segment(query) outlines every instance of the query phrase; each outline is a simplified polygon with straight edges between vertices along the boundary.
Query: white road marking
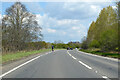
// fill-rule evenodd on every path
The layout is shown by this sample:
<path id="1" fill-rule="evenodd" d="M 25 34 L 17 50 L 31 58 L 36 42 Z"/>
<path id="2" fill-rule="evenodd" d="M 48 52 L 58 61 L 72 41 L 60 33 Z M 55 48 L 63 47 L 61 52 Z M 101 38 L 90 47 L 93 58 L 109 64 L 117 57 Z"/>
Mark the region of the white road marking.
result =
<path id="1" fill-rule="evenodd" d="M 93 69 L 92 68 L 81 61 L 77 61 L 89 69 Z M 73 59 L 78 59 L 76 58 L 75 57 L 71 55 Z M 68 51 L 66 52 L 69 54 L 70 54 Z"/>
<path id="2" fill-rule="evenodd" d="M 97 57 L 106 59 L 116 61 L 118 62 L 120 60 L 117 59 L 106 57 L 93 54 L 80 51 L 77 51 L 88 55 L 89 55 Z"/>
<path id="3" fill-rule="evenodd" d="M 103 76 L 101 77 L 105 79 L 109 77 Z"/>
<path id="4" fill-rule="evenodd" d="M 68 55 L 73 56 L 71 54 Z"/>
<path id="5" fill-rule="evenodd" d="M 68 56 L 72 56 L 68 51 L 66 52 L 70 55 Z"/>
<path id="6" fill-rule="evenodd" d="M 96 55 L 90 54 L 91 53 L 87 53 L 83 52 L 86 54 L 98 57 L 104 58 L 112 60 L 117 61 L 117 59 L 108 58 Z M 81 61 L 77 61 L 89 69 L 91 69 L 93 68 L 89 66 Z M 111 80 L 106 76 L 102 76 L 102 78 L 109 80 Z M 67 51 L 68 54 L 72 56 L 72 58 L 76 58 L 73 56 Z M 95 71 L 95 73 L 98 73 L 98 71 Z M 79 52 L 81 51 L 76 50 Z"/>
<path id="7" fill-rule="evenodd" d="M 72 55 L 68 53 L 70 57 L 71 55 L 72 57 Z"/>
<path id="8" fill-rule="evenodd" d="M 7 72 L 1 75 L 0 74 L 0 78 L 1 78 L 14 71 L 27 64 L 41 57 L 42 56 L 44 55 L 39 55 L 41 56 L 38 56 L 22 64 L 16 67 L 11 70 L 10 70 Z"/>
<path id="9" fill-rule="evenodd" d="M 93 69 L 92 68 L 81 61 L 77 61 L 89 69 Z"/>
<path id="10" fill-rule="evenodd" d="M 73 59 L 77 59 L 73 56 L 72 57 Z"/>
<path id="11" fill-rule="evenodd" d="M 103 76 L 101 77 L 107 80 L 112 80 L 107 77 L 107 76 Z"/>
<path id="12" fill-rule="evenodd" d="M 99 71 L 94 71 L 97 73 Z"/>

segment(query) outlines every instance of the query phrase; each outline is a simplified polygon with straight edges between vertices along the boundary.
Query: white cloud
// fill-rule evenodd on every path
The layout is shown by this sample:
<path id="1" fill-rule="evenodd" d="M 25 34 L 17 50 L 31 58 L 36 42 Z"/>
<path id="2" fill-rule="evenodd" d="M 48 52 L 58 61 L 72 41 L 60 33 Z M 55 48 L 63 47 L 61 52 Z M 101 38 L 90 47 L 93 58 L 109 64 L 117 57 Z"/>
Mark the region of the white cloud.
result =
<path id="1" fill-rule="evenodd" d="M 53 29 L 48 28 L 47 31 L 50 33 L 55 33 L 56 31 L 57 30 Z"/>
<path id="2" fill-rule="evenodd" d="M 22 3 L 28 7 L 30 8 L 28 8 L 30 12 L 35 13 L 39 13 L 43 12 L 43 9 L 39 3 L 35 2 L 24 2 Z"/>
<path id="3" fill-rule="evenodd" d="M 117 9 L 117 6 L 112 6 L 113 9 Z"/>
<path id="4" fill-rule="evenodd" d="M 79 27 L 72 27 L 73 30 L 77 30 L 81 28 Z"/>
<path id="5" fill-rule="evenodd" d="M 2 15 L 0 13 L 0 25 L 2 22 Z"/>
<path id="6" fill-rule="evenodd" d="M 39 24 L 40 24 L 43 29 L 42 32 L 44 35 L 44 40 L 47 41 L 48 41 L 48 40 L 52 42 L 54 40 L 61 40 L 65 42 L 67 42 L 71 40 L 79 40 L 84 36 L 82 32 L 85 32 L 86 34 L 87 30 L 86 27 L 83 25 L 82 24 L 83 22 L 87 22 L 85 21 L 78 20 L 72 19 L 61 19 L 61 20 L 51 17 L 46 14 L 42 15 L 38 14 L 39 15 L 35 15 L 37 16 L 37 20 Z M 78 33 L 78 31 L 81 31 L 81 33 Z"/>
<path id="7" fill-rule="evenodd" d="M 38 14 L 36 15 L 38 23 L 39 23 L 43 30 L 42 31 L 42 32 L 44 36 L 44 40 L 47 41 L 53 42 L 55 40 L 61 40 L 65 42 L 69 42 L 70 40 L 75 41 L 73 40 L 79 41 L 85 36 L 87 35 L 87 31 L 89 27 L 90 22 L 96 19 L 99 14 L 99 13 L 103 7 L 105 7 L 109 5 L 109 2 L 108 4 L 104 3 L 85 3 L 87 2 L 83 3 L 75 2 L 74 3 L 68 2 L 70 3 L 66 2 L 61 2 L 63 3 L 47 3 L 47 5 L 42 9 L 43 13 L 44 14 Z M 41 8 L 38 9 L 38 10 L 39 11 Z M 36 10 L 37 12 L 37 7 Z"/>
<path id="8" fill-rule="evenodd" d="M 62 31 L 63 35 L 66 35 L 66 32 L 63 31 L 63 33 Z"/>
<path id="9" fill-rule="evenodd" d="M 2 15 L 0 13 L 0 19 L 2 19 Z"/>
<path id="10" fill-rule="evenodd" d="M 97 16 L 102 8 L 100 5 L 100 4 L 91 3 L 81 2 L 73 2 L 75 3 L 69 2 L 64 2 L 60 3 L 48 3 L 46 7 L 45 11 L 49 16 L 59 19 L 85 19 L 89 17 L 90 18 Z"/>
<path id="11" fill-rule="evenodd" d="M 68 36 L 73 37 L 74 37 L 74 34 L 71 34 Z"/>
<path id="12" fill-rule="evenodd" d="M 63 20 L 58 20 L 57 23 L 59 25 L 71 24 L 75 24 L 79 22 L 79 20 L 69 19 L 61 19 Z"/>

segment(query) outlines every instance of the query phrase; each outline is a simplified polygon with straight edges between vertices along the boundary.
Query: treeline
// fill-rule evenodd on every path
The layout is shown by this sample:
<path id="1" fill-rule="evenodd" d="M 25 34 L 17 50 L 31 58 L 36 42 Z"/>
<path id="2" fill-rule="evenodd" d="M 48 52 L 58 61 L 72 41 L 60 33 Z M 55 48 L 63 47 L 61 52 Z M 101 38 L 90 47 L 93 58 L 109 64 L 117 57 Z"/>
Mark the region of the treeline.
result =
<path id="1" fill-rule="evenodd" d="M 58 42 L 55 41 L 54 43 L 51 44 L 55 47 L 53 48 L 59 48 L 60 50 L 60 48 L 64 49 L 71 48 L 80 48 L 81 46 L 82 45 L 78 42 L 70 42 L 66 43 L 66 44 L 60 41 L 56 41 Z"/>
<path id="2" fill-rule="evenodd" d="M 118 51 L 118 17 L 119 19 L 117 10 L 113 9 L 110 5 L 109 7 L 105 8 L 102 9 L 99 15 L 99 16 L 96 21 L 93 21 L 90 26 L 87 34 L 87 37 L 85 38 L 84 39 L 81 46 L 83 49 L 94 48 L 100 48 L 102 52 L 103 51 Z"/>

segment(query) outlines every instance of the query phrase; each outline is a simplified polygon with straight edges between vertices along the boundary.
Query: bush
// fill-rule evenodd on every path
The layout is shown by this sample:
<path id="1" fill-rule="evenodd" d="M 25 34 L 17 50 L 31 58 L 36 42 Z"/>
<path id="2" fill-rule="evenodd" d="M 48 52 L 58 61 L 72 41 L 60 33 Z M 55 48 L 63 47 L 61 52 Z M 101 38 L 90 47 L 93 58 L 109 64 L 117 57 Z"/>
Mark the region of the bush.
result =
<path id="1" fill-rule="evenodd" d="M 93 40 L 89 45 L 89 47 L 99 48 L 100 44 L 97 40 Z"/>
<path id="2" fill-rule="evenodd" d="M 115 31 L 111 29 L 112 30 L 107 30 L 102 33 L 100 37 L 100 39 L 101 49 L 105 51 L 112 50 L 116 50 L 116 49 L 118 46 L 118 36 L 116 32 L 117 31 Z"/>
<path id="3" fill-rule="evenodd" d="M 84 49 L 88 49 L 88 45 L 87 40 L 84 40 L 81 45 L 81 48 Z"/>

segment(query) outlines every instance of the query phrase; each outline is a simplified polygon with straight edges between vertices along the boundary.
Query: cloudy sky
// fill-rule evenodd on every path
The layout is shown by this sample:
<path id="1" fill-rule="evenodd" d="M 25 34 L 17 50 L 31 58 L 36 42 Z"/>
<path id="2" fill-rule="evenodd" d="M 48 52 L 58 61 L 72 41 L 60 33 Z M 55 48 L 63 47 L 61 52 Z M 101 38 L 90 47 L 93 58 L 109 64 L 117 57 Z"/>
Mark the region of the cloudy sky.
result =
<path id="1" fill-rule="evenodd" d="M 39 24 L 42 28 L 42 33 L 44 36 L 43 40 L 47 42 L 54 42 L 56 40 L 60 40 L 66 43 L 70 41 L 81 41 L 82 38 L 87 35 L 87 32 L 89 28 L 89 26 L 91 22 L 96 20 L 99 15 L 100 11 L 105 7 L 109 6 L 110 5 L 114 7 L 115 5 L 115 3 L 113 2 L 22 2 L 27 8 L 28 10 L 37 16 L 37 20 Z M 15 3 L 13 2 L 2 2 L 2 15 L 5 15 L 5 10 L 9 7 Z"/>

